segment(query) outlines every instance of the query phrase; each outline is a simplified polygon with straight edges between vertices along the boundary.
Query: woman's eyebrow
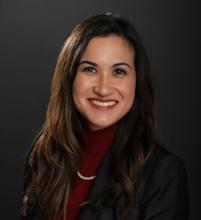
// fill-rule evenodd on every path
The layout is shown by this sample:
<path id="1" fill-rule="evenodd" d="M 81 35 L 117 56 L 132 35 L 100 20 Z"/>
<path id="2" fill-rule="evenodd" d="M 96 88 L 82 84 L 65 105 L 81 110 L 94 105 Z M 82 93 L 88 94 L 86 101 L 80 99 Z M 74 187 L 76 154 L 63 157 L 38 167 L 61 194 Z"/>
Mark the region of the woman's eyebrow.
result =
<path id="1" fill-rule="evenodd" d="M 84 60 L 80 62 L 79 65 L 79 66 L 83 64 L 87 64 L 91 65 L 95 67 L 99 67 L 97 66 L 99 65 L 94 62 L 86 60 Z M 113 68 L 119 66 L 124 65 L 131 69 L 132 71 L 133 69 L 128 63 L 124 62 L 118 62 L 120 63 L 116 63 L 112 65 Z"/>
<path id="2" fill-rule="evenodd" d="M 130 64 L 123 62 L 119 62 L 121 63 L 117 63 L 112 66 L 115 67 L 122 65 L 125 65 L 132 70 L 134 69 L 129 65 Z"/>
<path id="3" fill-rule="evenodd" d="M 80 65 L 84 64 L 88 64 L 96 67 L 99 66 L 97 64 L 91 61 L 83 60 L 85 61 L 82 61 L 78 64 Z"/>

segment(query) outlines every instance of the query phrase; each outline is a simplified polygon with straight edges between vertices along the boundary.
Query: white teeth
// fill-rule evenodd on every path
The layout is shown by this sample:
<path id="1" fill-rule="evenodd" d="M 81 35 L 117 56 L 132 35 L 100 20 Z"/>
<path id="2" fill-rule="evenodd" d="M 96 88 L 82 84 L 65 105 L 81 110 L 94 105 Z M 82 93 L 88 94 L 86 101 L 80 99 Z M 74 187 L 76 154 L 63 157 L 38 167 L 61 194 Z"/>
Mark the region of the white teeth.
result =
<path id="1" fill-rule="evenodd" d="M 105 102 L 101 102 L 96 100 L 91 100 L 92 103 L 98 106 L 105 106 L 103 107 L 107 106 L 111 106 L 117 103 L 114 101 Z"/>

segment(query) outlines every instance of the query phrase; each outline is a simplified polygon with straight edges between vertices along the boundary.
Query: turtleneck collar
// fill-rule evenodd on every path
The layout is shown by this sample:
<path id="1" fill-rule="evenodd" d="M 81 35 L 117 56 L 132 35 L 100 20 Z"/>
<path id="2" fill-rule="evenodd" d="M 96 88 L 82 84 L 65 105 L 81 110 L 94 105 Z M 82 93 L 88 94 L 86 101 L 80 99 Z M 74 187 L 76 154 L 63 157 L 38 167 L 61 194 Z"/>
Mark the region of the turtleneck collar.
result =
<path id="1" fill-rule="evenodd" d="M 95 155 L 105 152 L 109 147 L 111 144 L 116 131 L 118 126 L 118 123 L 116 123 L 110 126 L 99 130 L 87 131 L 85 133 L 85 141 L 84 150 L 86 154 L 90 154 Z"/>

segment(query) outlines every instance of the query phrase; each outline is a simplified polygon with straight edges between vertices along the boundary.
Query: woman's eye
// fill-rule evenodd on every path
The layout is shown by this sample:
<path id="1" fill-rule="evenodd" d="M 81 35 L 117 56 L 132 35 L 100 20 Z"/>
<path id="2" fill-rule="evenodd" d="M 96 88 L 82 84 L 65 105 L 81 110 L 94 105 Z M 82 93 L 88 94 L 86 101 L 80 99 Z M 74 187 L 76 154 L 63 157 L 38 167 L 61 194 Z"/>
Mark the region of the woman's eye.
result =
<path id="1" fill-rule="evenodd" d="M 126 71 L 123 69 L 117 68 L 119 69 L 115 69 L 115 71 L 114 71 L 116 75 L 121 76 L 122 74 L 122 76 L 126 74 Z"/>
<path id="2" fill-rule="evenodd" d="M 95 73 L 96 71 L 97 70 L 93 67 L 85 67 L 81 70 L 85 72 L 89 72 L 92 73 L 90 72 Z"/>

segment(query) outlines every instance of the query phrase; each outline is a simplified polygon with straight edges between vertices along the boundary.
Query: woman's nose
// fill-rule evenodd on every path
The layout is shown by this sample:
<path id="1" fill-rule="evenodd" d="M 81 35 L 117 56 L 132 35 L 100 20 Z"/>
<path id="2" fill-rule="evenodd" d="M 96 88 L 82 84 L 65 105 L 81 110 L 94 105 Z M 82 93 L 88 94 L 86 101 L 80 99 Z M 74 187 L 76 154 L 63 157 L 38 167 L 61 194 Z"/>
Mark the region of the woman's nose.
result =
<path id="1" fill-rule="evenodd" d="M 102 96 L 107 96 L 111 94 L 112 94 L 112 86 L 110 80 L 109 74 L 107 73 L 103 73 L 105 74 L 100 74 L 97 80 L 97 82 L 94 88 L 94 91 L 97 95 Z"/>

